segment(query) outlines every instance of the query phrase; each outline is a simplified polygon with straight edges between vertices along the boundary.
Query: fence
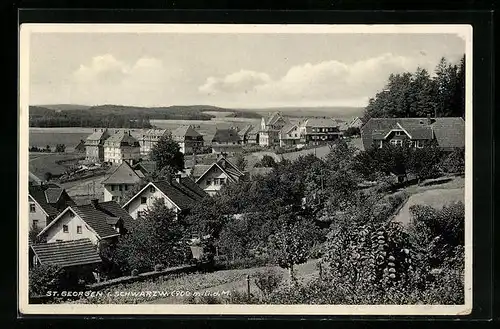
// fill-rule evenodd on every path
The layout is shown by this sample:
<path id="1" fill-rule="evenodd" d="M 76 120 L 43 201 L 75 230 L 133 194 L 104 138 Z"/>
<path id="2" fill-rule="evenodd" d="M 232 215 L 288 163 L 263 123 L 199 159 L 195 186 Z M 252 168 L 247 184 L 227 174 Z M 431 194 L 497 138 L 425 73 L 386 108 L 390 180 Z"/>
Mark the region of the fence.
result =
<path id="1" fill-rule="evenodd" d="M 136 282 L 144 281 L 150 279 L 154 279 L 162 276 L 174 274 L 187 273 L 193 272 L 197 270 L 197 265 L 185 265 L 183 266 L 173 267 L 169 268 L 159 271 L 148 272 L 139 274 L 136 276 L 127 276 L 109 280 L 101 282 L 88 285 L 85 287 L 94 291 L 104 289 L 115 285 Z"/>

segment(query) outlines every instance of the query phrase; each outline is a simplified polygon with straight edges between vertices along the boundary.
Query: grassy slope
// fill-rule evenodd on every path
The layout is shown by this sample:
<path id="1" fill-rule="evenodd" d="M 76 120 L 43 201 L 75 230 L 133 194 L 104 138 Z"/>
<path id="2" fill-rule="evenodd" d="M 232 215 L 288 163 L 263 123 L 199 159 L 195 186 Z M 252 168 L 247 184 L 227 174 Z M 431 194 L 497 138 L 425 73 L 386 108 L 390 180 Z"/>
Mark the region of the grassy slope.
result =
<path id="1" fill-rule="evenodd" d="M 424 186 L 411 186 L 403 190 L 411 195 L 405 204 L 396 216 L 394 220 L 402 223 L 407 226 L 411 220 L 410 207 L 413 205 L 428 205 L 436 208 L 440 208 L 453 202 L 459 201 L 464 202 L 465 195 L 464 184 L 464 179 L 460 177 L 455 177 L 450 181 L 443 184 Z"/>

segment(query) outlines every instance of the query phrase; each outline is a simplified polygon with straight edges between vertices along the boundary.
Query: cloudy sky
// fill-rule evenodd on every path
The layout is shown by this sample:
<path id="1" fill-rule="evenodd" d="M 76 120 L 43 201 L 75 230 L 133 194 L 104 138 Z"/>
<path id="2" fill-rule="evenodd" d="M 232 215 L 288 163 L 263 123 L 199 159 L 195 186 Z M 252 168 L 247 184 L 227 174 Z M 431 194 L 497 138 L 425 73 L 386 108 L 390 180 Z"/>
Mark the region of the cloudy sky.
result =
<path id="1" fill-rule="evenodd" d="M 445 34 L 229 34 L 59 33 L 32 33 L 30 44 L 30 104 L 113 104 L 147 106 L 206 104 L 226 107 L 255 108 L 279 106 L 365 106 L 369 98 L 383 87 L 390 73 L 412 71 L 419 66 L 432 71 L 442 56 L 456 62 L 465 51 L 465 41 L 457 35 Z"/>

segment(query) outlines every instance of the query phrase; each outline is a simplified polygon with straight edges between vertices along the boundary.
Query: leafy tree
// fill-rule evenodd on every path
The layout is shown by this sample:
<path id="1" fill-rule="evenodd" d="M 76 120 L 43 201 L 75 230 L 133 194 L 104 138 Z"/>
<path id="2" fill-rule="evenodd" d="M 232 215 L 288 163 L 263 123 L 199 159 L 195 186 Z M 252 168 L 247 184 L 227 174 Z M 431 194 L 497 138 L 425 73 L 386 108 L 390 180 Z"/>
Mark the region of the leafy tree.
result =
<path id="1" fill-rule="evenodd" d="M 65 151 L 66 147 L 65 144 L 57 144 L 55 150 L 55 152 L 60 153 L 66 152 Z"/>
<path id="2" fill-rule="evenodd" d="M 259 162 L 254 166 L 259 167 L 276 167 L 276 162 L 273 157 L 268 155 L 264 155 L 261 160 L 260 162 Z"/>
<path id="3" fill-rule="evenodd" d="M 237 155 L 235 162 L 236 167 L 241 171 L 245 171 L 246 167 L 248 163 L 244 156 L 241 153 Z"/>
<path id="4" fill-rule="evenodd" d="M 346 137 L 359 136 L 361 134 L 360 129 L 359 127 L 350 127 L 344 132 L 344 136 Z"/>
<path id="5" fill-rule="evenodd" d="M 417 178 L 419 180 L 429 178 L 438 173 L 438 165 L 442 158 L 442 154 L 439 148 L 434 145 L 430 145 L 423 148 L 413 148 L 409 149 L 408 157 L 406 166 L 409 172 L 413 173 Z"/>
<path id="6" fill-rule="evenodd" d="M 29 232 L 29 241 L 31 241 L 33 243 L 40 243 L 45 242 L 43 238 L 42 237 L 38 237 L 38 234 L 43 230 L 40 228 L 31 226 Z"/>
<path id="7" fill-rule="evenodd" d="M 185 232 L 183 224 L 178 220 L 172 210 L 168 209 L 161 200 L 157 200 L 135 224 L 130 230 L 128 234 L 122 237 L 118 247 L 121 254 L 118 257 L 125 255 L 129 269 L 146 270 L 152 270 L 158 264 L 166 266 L 172 266 L 180 264 L 185 260 L 187 248 L 185 244 L 184 235 Z"/>
<path id="8" fill-rule="evenodd" d="M 179 171 L 184 170 L 184 154 L 180 151 L 180 147 L 177 142 L 173 140 L 171 134 L 162 136 L 151 150 L 151 160 L 155 161 L 157 166 L 158 170 L 167 169 L 171 174 L 175 174 Z"/>
<path id="9" fill-rule="evenodd" d="M 465 150 L 462 148 L 456 148 L 450 153 L 444 157 L 442 162 L 441 162 L 440 166 L 445 172 L 452 173 L 463 173 L 465 170 Z"/>
<path id="10" fill-rule="evenodd" d="M 271 255 L 274 260 L 280 267 L 288 269 L 292 280 L 295 280 L 294 266 L 306 262 L 308 258 L 309 251 L 313 246 L 319 233 L 318 229 L 313 222 L 303 219 L 292 213 L 282 214 L 278 219 L 280 225 L 280 229 L 269 237 L 268 247 Z"/>
<path id="11" fill-rule="evenodd" d="M 227 219 L 228 213 L 229 215 L 228 207 L 222 200 L 222 199 L 216 196 L 212 197 L 207 196 L 199 202 L 193 205 L 188 215 L 186 216 L 185 221 L 188 227 L 190 234 L 196 236 L 201 236 L 210 235 L 217 239 Z"/>
<path id="12" fill-rule="evenodd" d="M 30 295 L 45 295 L 47 291 L 52 290 L 58 287 L 63 276 L 62 269 L 58 266 L 50 264 L 44 264 L 42 265 L 36 266 L 29 271 L 29 291 Z"/>

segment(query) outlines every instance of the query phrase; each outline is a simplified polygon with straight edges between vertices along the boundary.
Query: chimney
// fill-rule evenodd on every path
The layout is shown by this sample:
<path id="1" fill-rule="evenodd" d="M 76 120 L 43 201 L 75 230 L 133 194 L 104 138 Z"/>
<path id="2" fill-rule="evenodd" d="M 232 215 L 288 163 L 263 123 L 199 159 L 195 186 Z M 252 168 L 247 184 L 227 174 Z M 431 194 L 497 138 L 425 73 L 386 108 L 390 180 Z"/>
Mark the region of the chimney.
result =
<path id="1" fill-rule="evenodd" d="M 96 209 L 98 208 L 98 204 L 99 200 L 96 198 L 94 198 L 90 200 L 91 205 Z"/>

